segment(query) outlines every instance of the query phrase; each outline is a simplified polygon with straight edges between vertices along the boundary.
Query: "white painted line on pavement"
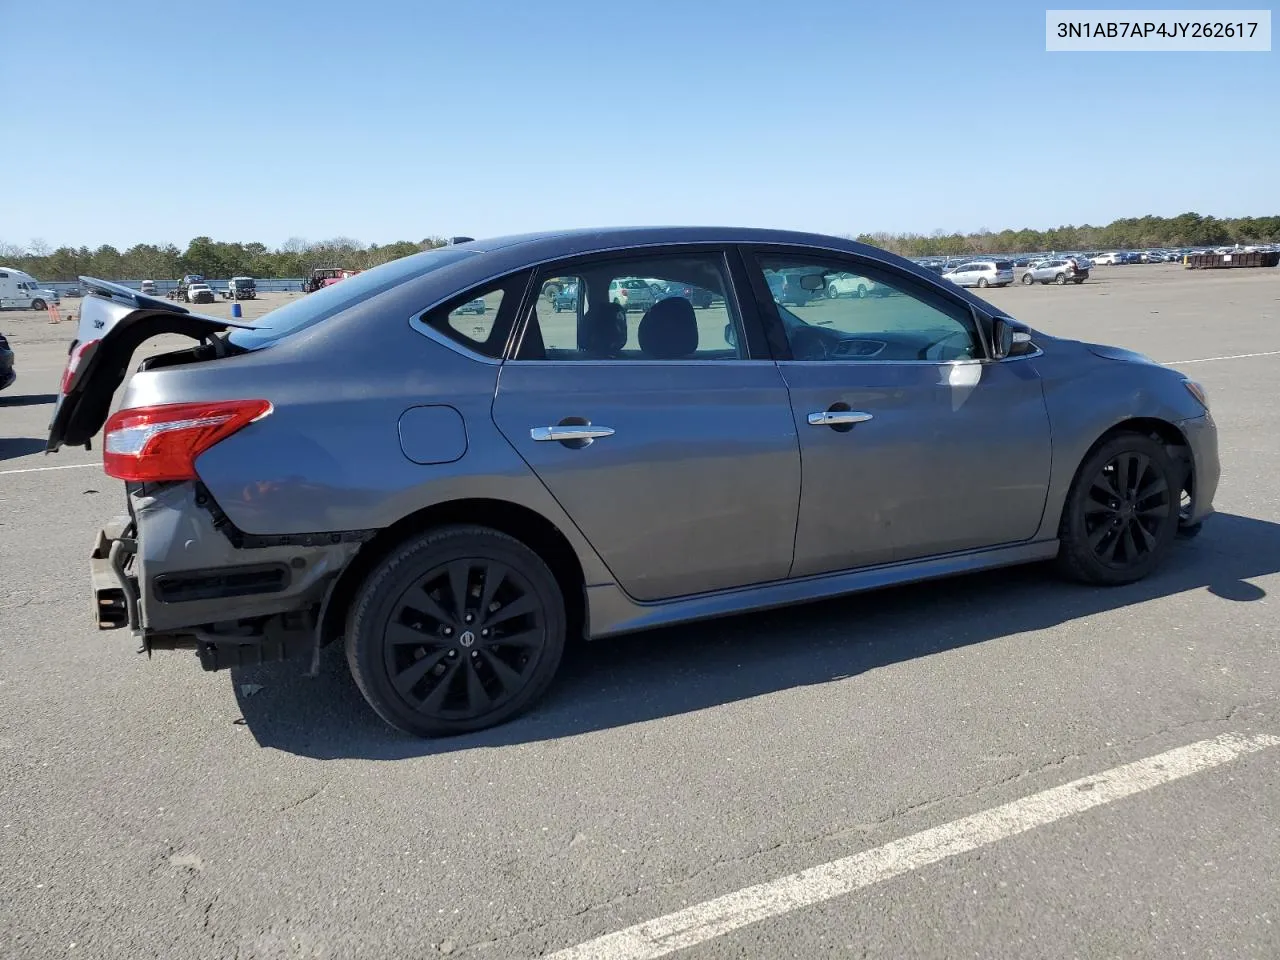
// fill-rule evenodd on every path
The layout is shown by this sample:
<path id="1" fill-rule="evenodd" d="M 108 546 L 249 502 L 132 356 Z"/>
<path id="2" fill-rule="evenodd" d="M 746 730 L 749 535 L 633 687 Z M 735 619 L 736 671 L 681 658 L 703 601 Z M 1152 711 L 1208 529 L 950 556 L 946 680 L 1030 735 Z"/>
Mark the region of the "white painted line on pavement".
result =
<path id="1" fill-rule="evenodd" d="M 744 926 L 822 902 L 1083 812 L 1229 762 L 1243 755 L 1280 745 L 1280 737 L 1269 735 L 1244 736 L 1228 733 L 1108 770 L 868 850 L 775 880 L 749 887 L 551 954 L 544 960 L 652 960 L 725 934 Z"/>
<path id="2" fill-rule="evenodd" d="M 1193 359 L 1163 362 L 1167 366 L 1174 366 L 1186 364 L 1261 357 L 1275 356 L 1280 355 L 1280 350 L 1264 352 Z"/>
<path id="3" fill-rule="evenodd" d="M 101 463 L 79 463 L 44 467 L 16 469 L 0 471 L 0 476 L 59 470 L 93 467 L 101 467 Z"/>

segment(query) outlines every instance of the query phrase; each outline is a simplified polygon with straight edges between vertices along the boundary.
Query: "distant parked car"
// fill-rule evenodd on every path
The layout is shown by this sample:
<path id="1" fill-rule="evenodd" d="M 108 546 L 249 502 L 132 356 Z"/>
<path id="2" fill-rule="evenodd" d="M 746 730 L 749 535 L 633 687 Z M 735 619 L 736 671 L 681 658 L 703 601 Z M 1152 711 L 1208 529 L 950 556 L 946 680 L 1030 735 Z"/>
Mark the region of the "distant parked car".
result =
<path id="1" fill-rule="evenodd" d="M 212 288 L 206 283 L 200 282 L 191 284 L 186 289 L 186 294 L 185 298 L 187 302 L 196 303 L 215 303 L 216 297 Z"/>
<path id="2" fill-rule="evenodd" d="M 660 299 L 673 296 L 680 297 L 689 301 L 695 308 L 702 309 L 709 308 L 712 304 L 714 298 L 711 291 L 689 284 L 657 281 L 652 284 Z"/>
<path id="3" fill-rule="evenodd" d="M 456 308 L 455 313 L 460 314 L 465 314 L 469 313 L 482 315 L 486 313 L 487 309 L 486 301 L 482 296 L 471 300 Z"/>
<path id="4" fill-rule="evenodd" d="M 1076 269 L 1067 258 L 1054 258 L 1033 262 L 1022 276 L 1022 283 L 1029 286 L 1037 282 L 1044 284 L 1055 283 L 1063 285 L 1069 281 L 1078 284 L 1083 283 L 1090 273 L 1087 267 Z"/>
<path id="5" fill-rule="evenodd" d="M 555 292 L 551 296 L 552 305 L 555 312 L 572 311 L 577 309 L 578 301 L 578 284 L 570 282 L 562 286 L 557 285 Z"/>
<path id="6" fill-rule="evenodd" d="M 780 272 L 765 275 L 767 282 L 776 303 L 782 306 L 792 305 L 803 306 L 824 295 L 826 289 L 818 290 L 811 290 L 805 286 L 801 275 L 790 273 Z"/>
<path id="7" fill-rule="evenodd" d="M 141 282 L 140 287 L 140 292 L 144 295 L 151 296 L 155 296 L 157 291 L 155 280 L 146 279 Z"/>
<path id="8" fill-rule="evenodd" d="M 625 311 L 647 311 L 658 299 L 649 283 L 641 278 L 619 278 L 611 281 L 608 291 L 608 299 L 612 302 L 622 306 Z"/>
<path id="9" fill-rule="evenodd" d="M 1001 260 L 975 259 L 961 264 L 943 273 L 944 278 L 963 287 L 1006 287 L 1014 281 L 1014 270 L 1012 260 Z"/>
<path id="10" fill-rule="evenodd" d="M 16 381 L 16 373 L 14 367 L 14 353 L 5 336 L 0 333 L 0 390 L 6 389 Z"/>
<path id="11" fill-rule="evenodd" d="M 861 299 L 879 292 L 877 286 L 873 280 L 850 273 L 841 273 L 830 276 L 826 289 L 826 296 L 831 299 L 836 299 L 840 297 L 855 297 Z"/>

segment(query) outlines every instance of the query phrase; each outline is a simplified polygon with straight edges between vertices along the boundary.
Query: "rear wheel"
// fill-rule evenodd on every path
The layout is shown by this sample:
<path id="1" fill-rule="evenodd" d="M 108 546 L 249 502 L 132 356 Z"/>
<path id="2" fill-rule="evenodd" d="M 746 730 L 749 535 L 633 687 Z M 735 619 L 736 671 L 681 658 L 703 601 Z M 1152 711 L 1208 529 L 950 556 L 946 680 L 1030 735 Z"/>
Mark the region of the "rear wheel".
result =
<path id="1" fill-rule="evenodd" d="M 31 309 L 37 311 L 43 311 L 47 309 L 47 303 L 42 299 L 37 298 L 32 300 Z"/>
<path id="2" fill-rule="evenodd" d="M 559 664 L 565 644 L 566 614 L 558 582 L 543 560 L 525 545 L 499 531 L 477 526 L 455 526 L 420 535 L 397 548 L 374 569 L 354 602 L 347 623 L 346 655 L 355 682 L 376 713 L 389 724 L 412 735 L 428 737 L 476 731 L 505 722 L 531 706 L 549 686 Z"/>
<path id="3" fill-rule="evenodd" d="M 1064 285 L 1066 282 L 1066 273 L 1058 273 L 1055 277 L 1055 282 L 1059 285 Z"/>
<path id="4" fill-rule="evenodd" d="M 1165 557 L 1178 531 L 1181 475 L 1161 443 L 1144 434 L 1123 433 L 1104 443 L 1082 463 L 1069 491 L 1060 524 L 1058 566 L 1067 577 L 1089 583 L 1115 585 L 1134 582 L 1148 576 Z"/>

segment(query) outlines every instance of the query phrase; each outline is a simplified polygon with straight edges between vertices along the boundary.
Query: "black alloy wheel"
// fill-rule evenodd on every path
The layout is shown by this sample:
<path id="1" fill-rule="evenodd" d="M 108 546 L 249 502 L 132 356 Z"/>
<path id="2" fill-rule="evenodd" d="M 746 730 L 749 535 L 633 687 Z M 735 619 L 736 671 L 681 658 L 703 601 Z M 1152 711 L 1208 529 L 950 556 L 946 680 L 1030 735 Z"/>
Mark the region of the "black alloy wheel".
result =
<path id="1" fill-rule="evenodd" d="M 485 527 L 449 527 L 412 540 L 383 561 L 370 577 L 353 608 L 348 630 L 348 660 L 358 686 L 381 717 L 393 726 L 421 737 L 479 730 L 506 721 L 532 704 L 549 684 L 559 664 L 565 640 L 565 607 L 556 579 L 537 554 L 513 538 Z"/>
<path id="2" fill-rule="evenodd" d="M 1068 496 L 1061 525 L 1059 562 L 1069 576 L 1089 582 L 1115 584 L 1132 582 L 1146 576 L 1159 564 L 1177 533 L 1180 509 L 1180 474 L 1160 441 L 1138 434 L 1121 434 L 1104 444 L 1082 464 Z"/>

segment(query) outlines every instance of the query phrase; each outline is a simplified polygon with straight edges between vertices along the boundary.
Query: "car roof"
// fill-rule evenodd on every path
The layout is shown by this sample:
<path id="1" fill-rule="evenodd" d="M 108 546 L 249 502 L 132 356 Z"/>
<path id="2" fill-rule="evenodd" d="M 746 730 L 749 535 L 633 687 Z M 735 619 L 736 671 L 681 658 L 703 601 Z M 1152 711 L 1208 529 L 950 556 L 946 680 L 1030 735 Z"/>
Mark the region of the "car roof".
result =
<path id="1" fill-rule="evenodd" d="M 535 259 L 604 251 L 621 247 L 693 243 L 724 243 L 806 245 L 882 255 L 884 251 L 846 238 L 816 233 L 760 228 L 725 226 L 633 226 L 627 227 L 582 228 L 500 236 L 457 244 L 458 248 L 483 253 L 522 247 Z"/>

